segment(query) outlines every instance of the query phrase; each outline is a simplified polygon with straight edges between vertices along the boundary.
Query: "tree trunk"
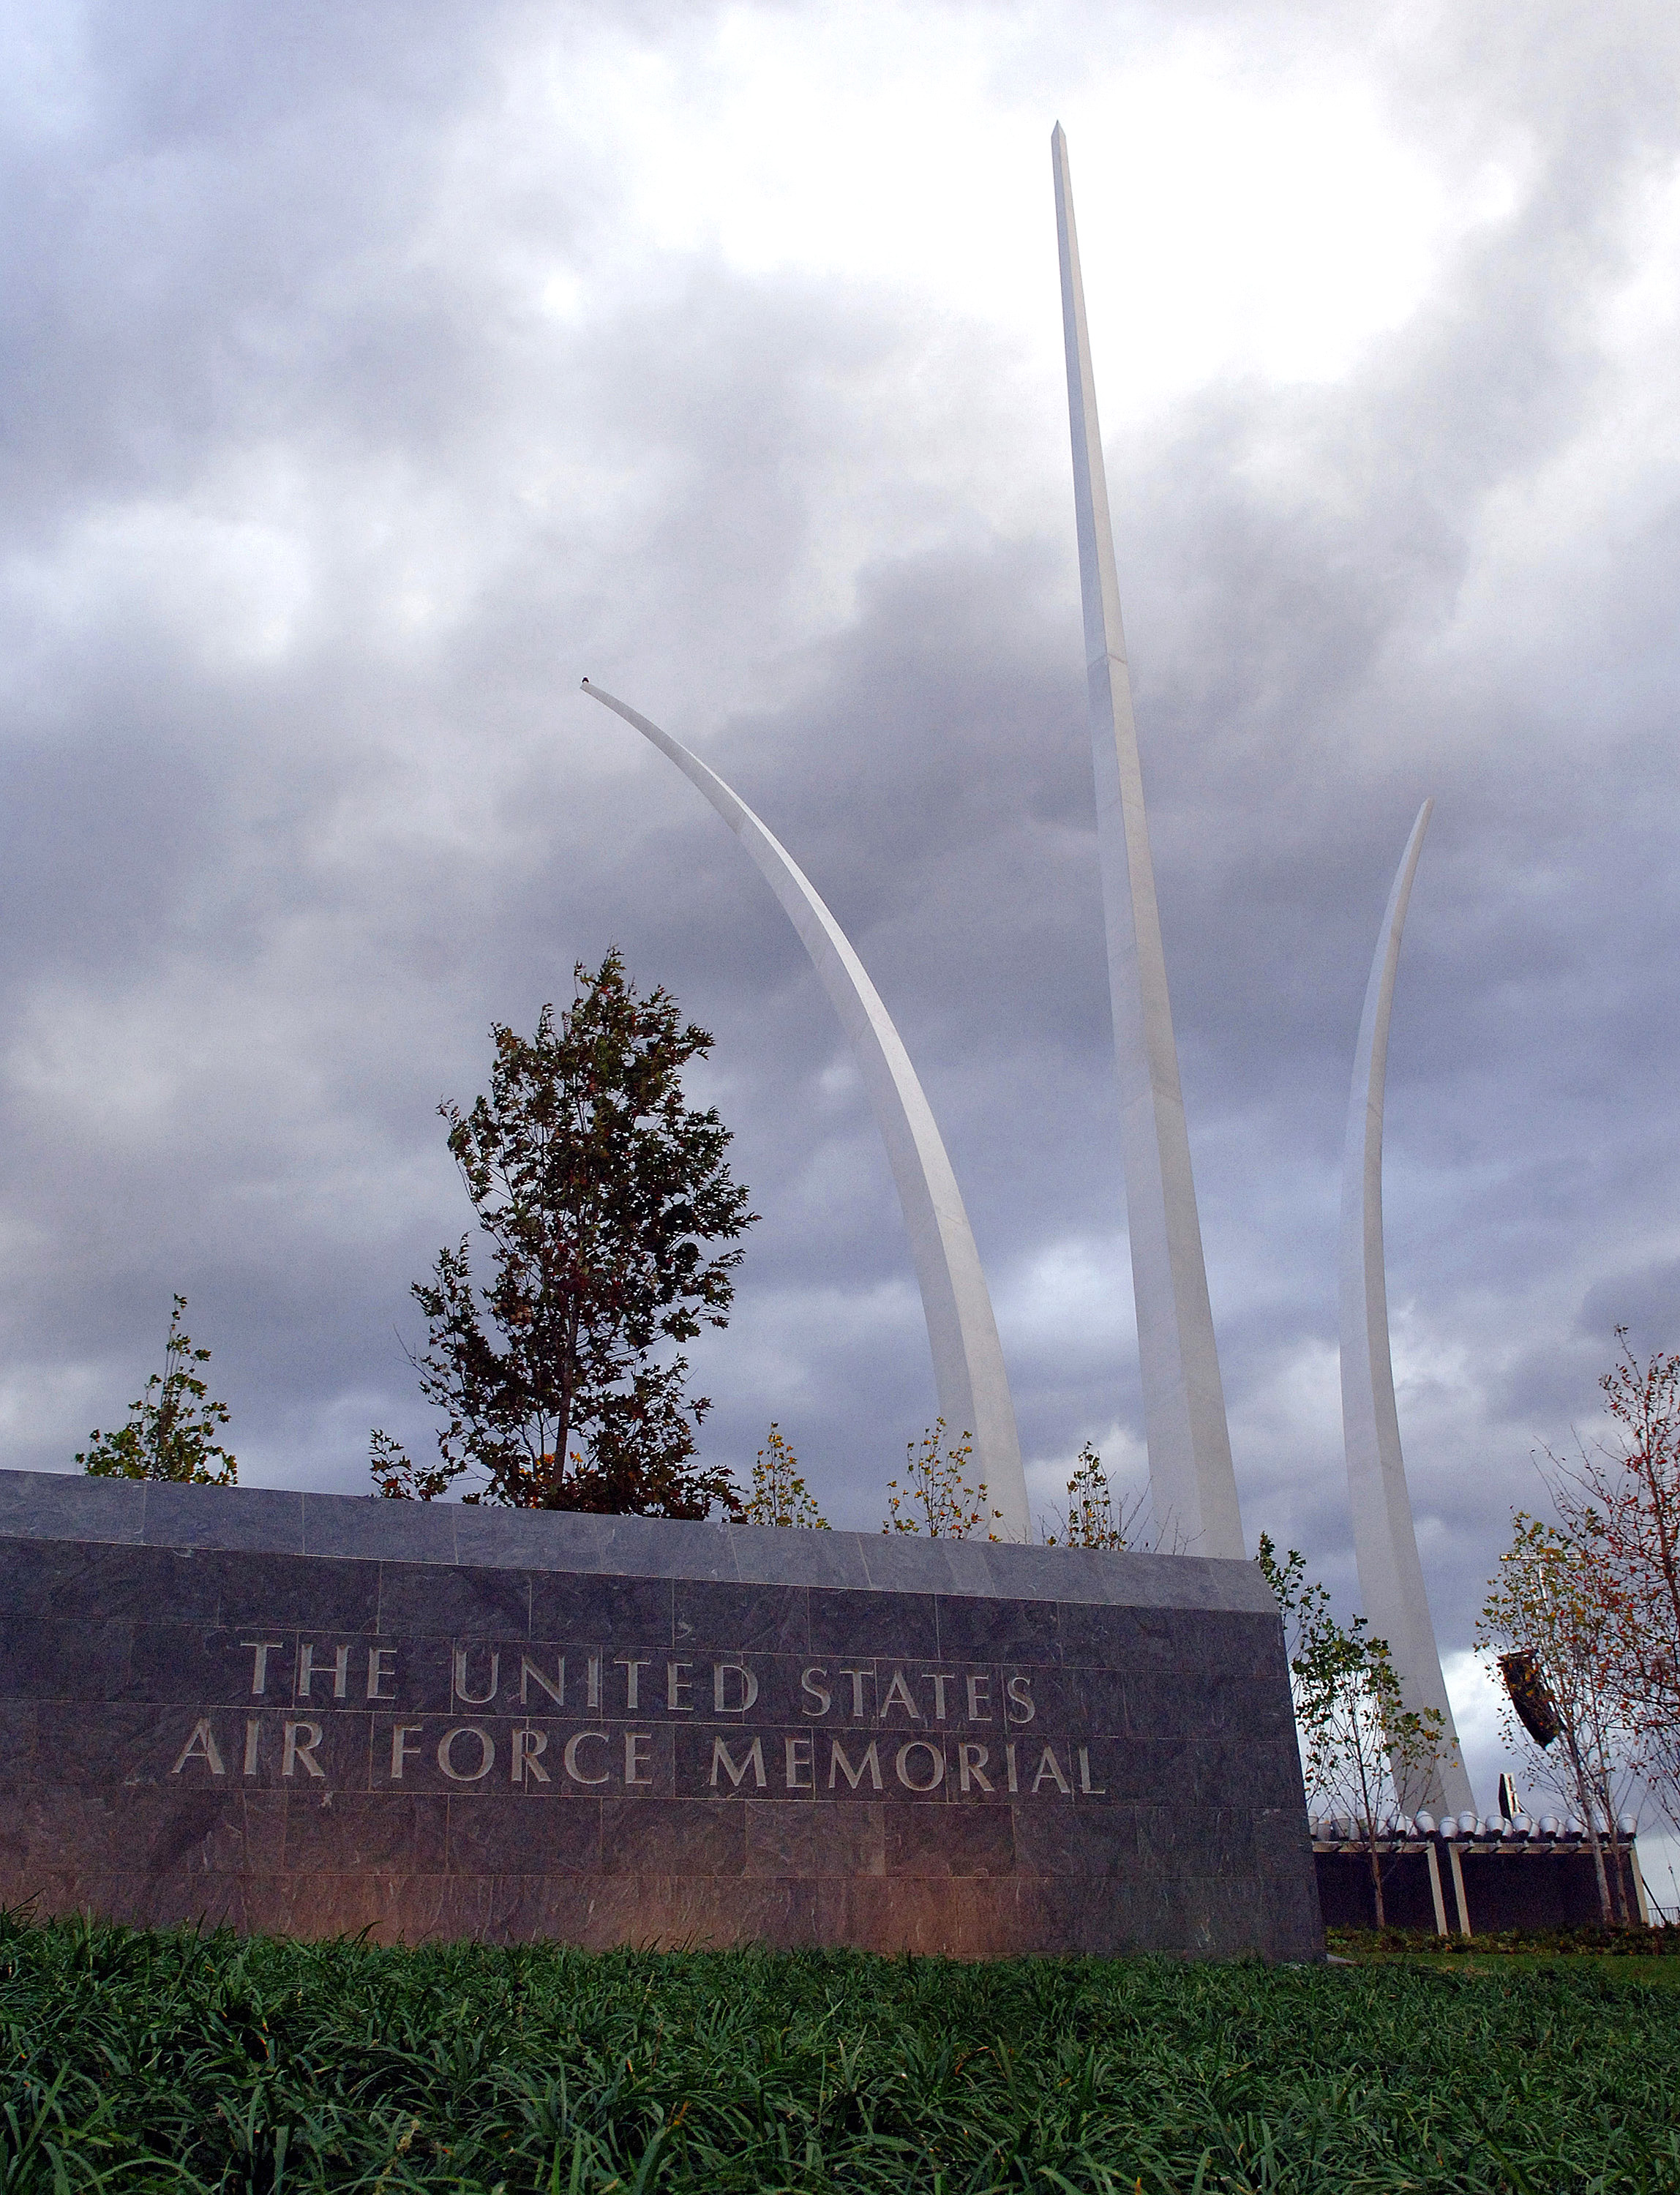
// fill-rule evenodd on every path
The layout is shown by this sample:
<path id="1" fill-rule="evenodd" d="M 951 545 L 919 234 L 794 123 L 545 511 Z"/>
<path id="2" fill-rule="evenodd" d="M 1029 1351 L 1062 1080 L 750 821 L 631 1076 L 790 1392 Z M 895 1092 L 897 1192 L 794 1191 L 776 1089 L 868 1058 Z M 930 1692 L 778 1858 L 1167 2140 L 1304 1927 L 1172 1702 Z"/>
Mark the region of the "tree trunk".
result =
<path id="1" fill-rule="evenodd" d="M 1576 1798 L 1593 1856 L 1602 1924 L 1608 1928 L 1614 1926 L 1608 1881 L 1596 1821 L 1596 1797 L 1585 1771 L 1573 1731 L 1566 1731 L 1574 1776 Z"/>
<path id="2" fill-rule="evenodd" d="M 1614 1927 L 1625 1927 L 1630 1922 L 1620 1861 L 1620 1847 L 1611 1799 L 1608 1774 L 1601 1768 L 1601 1772 L 1594 1777 L 1595 1796 L 1604 1815 L 1611 1857 L 1608 1872 Z M 1596 1835 L 1596 1818 L 1590 1818 L 1593 1834 Z"/>
<path id="3" fill-rule="evenodd" d="M 1602 1844 L 1596 1825 L 1589 1814 L 1586 1825 L 1588 1836 L 1593 1857 L 1602 1921 L 1608 1928 L 1616 1924 L 1613 1916 L 1608 1876 Z"/>
<path id="4" fill-rule="evenodd" d="M 1608 1777 L 1607 1774 L 1599 1779 L 1610 1855 L 1609 1872 L 1616 1926 L 1625 1927 L 1631 1925 L 1632 1916 L 1628 1910 L 1620 1838 L 1612 1806 Z"/>
<path id="5" fill-rule="evenodd" d="M 1372 1884 L 1377 1929 L 1381 1932 L 1386 1928 L 1385 1905 L 1377 1830 L 1375 1823 L 1368 1823 L 1366 1842 Z"/>
<path id="6" fill-rule="evenodd" d="M 1608 1816 L 1610 1856 L 1610 1869 L 1618 1926 L 1625 1928 L 1635 1925 L 1635 1914 L 1630 1910 L 1628 1875 L 1624 1859 L 1624 1848 L 1614 1816 Z"/>
<path id="7" fill-rule="evenodd" d="M 561 1372 L 559 1406 L 553 1464 L 546 1487 L 542 1489 L 540 1507 L 552 1511 L 561 1507 L 569 1461 L 569 1442 L 576 1381 L 577 1316 L 574 1301 L 571 1309 Z"/>

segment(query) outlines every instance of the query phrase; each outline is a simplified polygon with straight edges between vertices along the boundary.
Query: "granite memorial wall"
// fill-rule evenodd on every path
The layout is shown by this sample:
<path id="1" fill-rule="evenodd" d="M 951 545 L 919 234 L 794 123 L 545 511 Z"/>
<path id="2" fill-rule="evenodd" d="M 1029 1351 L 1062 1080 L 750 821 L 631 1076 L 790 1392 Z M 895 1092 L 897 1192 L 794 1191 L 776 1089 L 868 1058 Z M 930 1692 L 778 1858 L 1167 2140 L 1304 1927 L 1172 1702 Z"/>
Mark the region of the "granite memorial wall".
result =
<path id="1" fill-rule="evenodd" d="M 0 1472 L 0 1898 L 48 1913 L 85 1909 L 147 1923 L 206 1922 L 314 1936 L 368 1928 L 378 1938 L 555 1939 L 589 1945 L 765 1942 L 959 1954 L 1143 1950 L 1297 1959 L 1321 1955 L 1322 1936 L 1279 1625 L 1265 1583 L 1249 1563 L 483 1509 Z"/>

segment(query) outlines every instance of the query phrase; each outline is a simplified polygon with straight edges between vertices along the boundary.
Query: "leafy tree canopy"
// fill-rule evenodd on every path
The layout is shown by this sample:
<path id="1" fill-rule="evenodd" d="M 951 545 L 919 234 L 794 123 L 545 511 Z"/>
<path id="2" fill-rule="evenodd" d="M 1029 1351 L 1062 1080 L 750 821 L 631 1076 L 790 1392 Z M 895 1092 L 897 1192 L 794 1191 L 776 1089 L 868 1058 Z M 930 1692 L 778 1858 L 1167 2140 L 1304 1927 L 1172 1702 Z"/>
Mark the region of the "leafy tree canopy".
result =
<path id="1" fill-rule="evenodd" d="M 696 1518 L 738 1503 L 727 1472 L 696 1466 L 695 1432 L 711 1404 L 685 1393 L 688 1360 L 670 1349 L 727 1322 L 742 1250 L 712 1246 L 734 1242 L 757 1218 L 725 1163 L 730 1136 L 716 1112 L 685 1103 L 681 1069 L 712 1049 L 708 1032 L 681 1023 L 677 1002 L 661 988 L 639 998 L 615 948 L 593 973 L 578 964 L 574 1005 L 557 1019 L 546 1005 L 530 1039 L 496 1024 L 491 1087 L 466 1110 L 442 1103 L 448 1144 L 491 1249 L 494 1279 L 475 1290 L 467 1238 L 440 1253 L 431 1277 L 412 1289 L 430 1324 L 426 1350 L 415 1359 L 423 1395 L 444 1414 L 436 1465 L 417 1467 L 389 1435 L 372 1435 L 372 1474 L 388 1496 L 431 1499 L 469 1471 L 481 1475 L 468 1498 L 518 1507 Z"/>

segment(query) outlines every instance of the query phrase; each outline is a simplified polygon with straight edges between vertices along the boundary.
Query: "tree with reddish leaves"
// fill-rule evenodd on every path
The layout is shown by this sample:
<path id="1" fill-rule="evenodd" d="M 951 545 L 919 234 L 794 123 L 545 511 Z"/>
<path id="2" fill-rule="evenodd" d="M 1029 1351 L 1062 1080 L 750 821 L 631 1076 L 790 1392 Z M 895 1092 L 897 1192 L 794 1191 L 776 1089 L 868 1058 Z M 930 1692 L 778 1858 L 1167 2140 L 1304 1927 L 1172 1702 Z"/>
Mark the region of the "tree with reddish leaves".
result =
<path id="1" fill-rule="evenodd" d="M 430 1324 L 427 1347 L 415 1360 L 424 1397 L 443 1413 L 436 1465 L 416 1466 L 391 1437 L 374 1432 L 371 1467 L 383 1494 L 432 1500 L 471 1471 L 480 1481 L 464 1498 L 523 1507 L 697 1518 L 739 1506 L 727 1471 L 696 1465 L 695 1433 L 711 1404 L 685 1393 L 688 1360 L 673 1348 L 727 1321 L 742 1249 L 727 1247 L 757 1218 L 725 1162 L 730 1136 L 715 1111 L 686 1105 L 680 1071 L 713 1044 L 704 1028 L 682 1025 L 676 1001 L 661 988 L 639 998 L 615 948 L 592 974 L 578 965 L 574 1003 L 558 1020 L 546 1005 L 530 1039 L 497 1024 L 491 1087 L 466 1112 L 445 1101 L 449 1147 L 492 1252 L 494 1281 L 475 1290 L 468 1238 L 439 1253 L 431 1277 L 412 1289 Z"/>
<path id="2" fill-rule="evenodd" d="M 1511 1546 L 1502 1556 L 1475 1628 L 1477 1645 L 1498 1670 L 1507 1689 L 1506 1736 L 1515 1744 L 1532 1741 L 1533 1773 L 1552 1783 L 1580 1820 L 1593 1857 L 1602 1918 L 1607 1927 L 1629 1923 L 1624 1847 L 1618 1823 L 1630 1766 L 1629 1737 L 1617 1684 L 1618 1628 L 1602 1568 L 1574 1535 L 1515 1511 Z"/>
<path id="3" fill-rule="evenodd" d="M 1614 1635 L 1613 1682 L 1637 1765 L 1665 1812 L 1680 1827 L 1680 1356 L 1658 1353 L 1642 1363 L 1629 1349 L 1626 1328 L 1617 1328 L 1619 1360 L 1600 1381 L 1614 1431 L 1612 1440 L 1582 1446 L 1577 1463 L 1565 1468 L 1554 1459 L 1553 1493 L 1566 1530 L 1591 1561 Z"/>

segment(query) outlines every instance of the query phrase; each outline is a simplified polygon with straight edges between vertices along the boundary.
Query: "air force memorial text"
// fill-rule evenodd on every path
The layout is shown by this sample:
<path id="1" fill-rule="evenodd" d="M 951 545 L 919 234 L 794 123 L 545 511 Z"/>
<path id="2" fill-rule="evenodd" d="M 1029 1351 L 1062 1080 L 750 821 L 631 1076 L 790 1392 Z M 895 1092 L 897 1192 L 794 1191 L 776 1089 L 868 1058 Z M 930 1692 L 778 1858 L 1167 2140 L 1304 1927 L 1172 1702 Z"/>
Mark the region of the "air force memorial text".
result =
<path id="1" fill-rule="evenodd" d="M 614 1789 L 685 1795 L 775 1789 L 786 1795 L 900 1794 L 924 1799 L 950 1786 L 964 1797 L 1109 1795 L 1094 1775 L 1091 1740 L 1042 1734 L 1033 1671 L 843 1661 L 796 1664 L 786 1657 L 707 1658 L 450 1642 L 444 1713 L 423 1714 L 440 1678 L 431 1643 L 253 1637 L 204 1642 L 206 1651 L 247 1657 L 251 1709 L 243 1714 L 204 1704 L 169 1769 L 175 1777 L 304 1779 L 355 1787 L 466 1788 L 499 1777 L 531 1795 Z"/>

